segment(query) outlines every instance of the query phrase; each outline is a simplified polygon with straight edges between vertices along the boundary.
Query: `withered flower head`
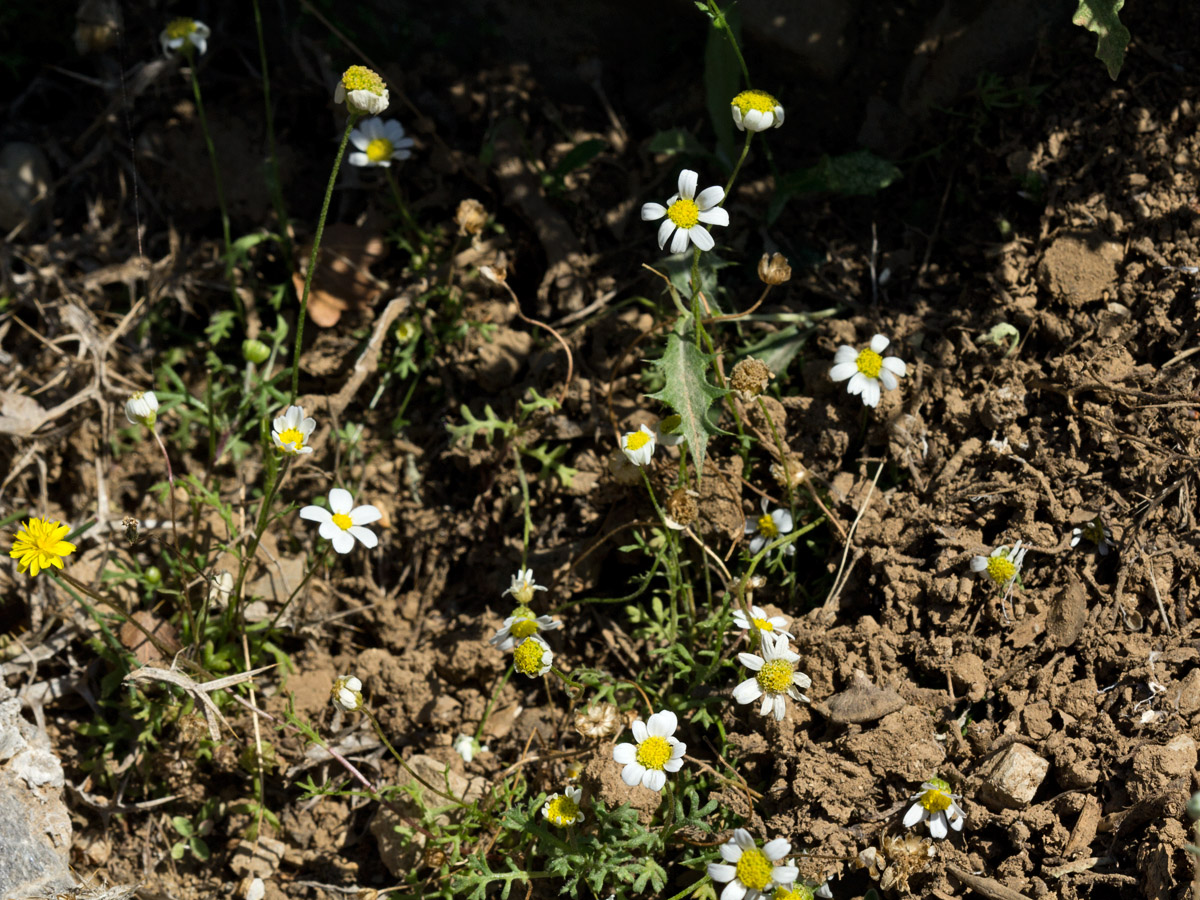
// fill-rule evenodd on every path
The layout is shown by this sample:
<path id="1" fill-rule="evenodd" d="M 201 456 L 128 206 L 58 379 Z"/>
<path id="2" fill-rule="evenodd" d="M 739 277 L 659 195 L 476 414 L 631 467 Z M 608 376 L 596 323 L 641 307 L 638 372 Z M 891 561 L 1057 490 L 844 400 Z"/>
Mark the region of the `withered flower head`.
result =
<path id="1" fill-rule="evenodd" d="M 668 516 L 681 526 L 686 527 L 696 520 L 698 513 L 698 505 L 694 493 L 684 488 L 677 488 L 668 498 L 666 508 Z"/>
<path id="2" fill-rule="evenodd" d="M 477 200 L 470 198 L 461 201 L 456 211 L 455 220 L 459 229 L 459 234 L 463 236 L 480 234 L 487 221 L 487 211 L 483 204 Z"/>
<path id="3" fill-rule="evenodd" d="M 624 725 L 616 707 L 606 702 L 575 711 L 575 726 L 577 731 L 585 737 L 600 739 L 616 735 L 623 729 Z"/>
<path id="4" fill-rule="evenodd" d="M 759 396 L 764 391 L 774 375 L 766 364 L 752 356 L 738 362 L 733 368 L 731 375 L 731 387 L 745 397 Z"/>
<path id="5" fill-rule="evenodd" d="M 792 271 L 785 257 L 779 252 L 770 257 L 764 252 L 758 266 L 758 273 L 760 280 L 769 285 L 777 285 L 785 283 L 790 280 Z"/>

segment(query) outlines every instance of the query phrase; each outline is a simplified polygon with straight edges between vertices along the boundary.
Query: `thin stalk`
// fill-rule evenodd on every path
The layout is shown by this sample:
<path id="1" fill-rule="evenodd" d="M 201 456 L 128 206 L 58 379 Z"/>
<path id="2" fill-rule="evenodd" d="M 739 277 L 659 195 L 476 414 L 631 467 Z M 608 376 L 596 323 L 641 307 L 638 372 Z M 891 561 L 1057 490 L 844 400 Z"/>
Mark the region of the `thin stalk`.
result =
<path id="1" fill-rule="evenodd" d="M 351 132 L 358 118 L 354 113 L 350 113 L 344 133 L 340 143 L 324 197 L 305 280 L 296 330 L 296 337 L 292 369 L 292 380 L 290 402 L 294 402 L 298 393 L 299 363 L 308 302 L 313 278 L 316 270 L 320 245 L 335 183 Z"/>
<path id="2" fill-rule="evenodd" d="M 398 752 L 387 738 L 379 722 L 372 712 L 365 706 L 361 706 L 359 710 L 367 716 L 380 740 L 398 763 L 416 780 L 438 796 L 450 801 L 461 808 L 469 805 L 462 800 L 435 787 L 428 782 L 410 766 L 407 762 Z"/>
<path id="3" fill-rule="evenodd" d="M 265 121 L 268 144 L 271 196 L 279 222 L 279 229 L 285 264 L 289 272 L 293 271 L 292 250 L 289 232 L 289 221 L 282 193 L 273 120 L 273 110 L 271 101 L 269 71 L 259 0 L 252 0 L 257 32 L 264 103 Z"/>
<path id="4" fill-rule="evenodd" d="M 747 88 L 751 87 L 751 81 L 747 65 L 734 35 L 725 15 L 714 0 L 707 0 L 707 4 L 714 17 L 714 23 L 724 31 L 737 58 L 743 74 Z"/>
<path id="5" fill-rule="evenodd" d="M 740 155 L 729 178 L 725 187 L 725 192 L 721 202 L 718 206 L 723 206 L 728 197 L 731 189 L 743 163 L 747 157 L 754 132 L 747 129 L 745 133 L 745 141 Z"/>
<path id="6" fill-rule="evenodd" d="M 492 694 L 481 720 L 474 734 L 474 738 L 477 742 L 481 739 L 484 727 L 499 697 L 501 692 L 515 670 L 510 664 Z"/>
<path id="7" fill-rule="evenodd" d="M 277 626 L 279 621 L 290 605 L 303 589 L 318 569 L 322 567 L 328 559 L 330 544 L 324 544 L 321 552 L 305 574 L 301 582 L 291 593 L 280 609 L 272 619 L 270 629 L 274 630 Z"/>
<path id="8" fill-rule="evenodd" d="M 513 455 L 522 494 L 523 522 L 523 539 L 521 565 L 522 570 L 526 567 L 527 557 L 532 526 L 530 498 L 528 483 L 520 458 L 521 454 L 520 448 L 514 445 L 513 450 Z"/>
<path id="9" fill-rule="evenodd" d="M 177 530 L 177 518 L 175 492 L 175 485 L 172 467 L 166 447 L 156 429 L 152 426 L 150 429 L 163 455 L 167 473 L 170 503 L 172 538 L 177 558 L 182 558 L 183 552 L 180 547 Z M 186 600 L 186 591 L 181 591 L 180 605 L 190 631 L 194 636 L 195 632 L 191 609 Z M 181 574 L 180 582 L 182 586 L 183 579 Z"/>
<path id="10" fill-rule="evenodd" d="M 409 212 L 390 167 L 385 167 L 384 172 L 398 210 L 407 225 L 418 239 L 422 239 L 423 235 L 419 227 Z"/>

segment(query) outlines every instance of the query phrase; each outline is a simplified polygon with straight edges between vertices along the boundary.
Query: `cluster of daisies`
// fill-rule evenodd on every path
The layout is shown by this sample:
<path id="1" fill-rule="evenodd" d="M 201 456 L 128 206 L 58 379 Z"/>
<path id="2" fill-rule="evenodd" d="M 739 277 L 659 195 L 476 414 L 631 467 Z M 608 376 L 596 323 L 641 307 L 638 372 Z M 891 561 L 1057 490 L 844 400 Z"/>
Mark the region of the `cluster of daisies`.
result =
<path id="1" fill-rule="evenodd" d="M 511 579 L 510 585 L 500 596 L 512 596 L 517 605 L 489 641 L 503 652 L 513 651 L 513 665 L 517 671 L 530 677 L 537 677 L 546 674 L 552 668 L 554 653 L 540 633 L 561 628 L 562 622 L 547 615 L 536 615 L 531 607 L 536 592 L 548 590 L 535 582 L 532 569 L 522 568 Z"/>

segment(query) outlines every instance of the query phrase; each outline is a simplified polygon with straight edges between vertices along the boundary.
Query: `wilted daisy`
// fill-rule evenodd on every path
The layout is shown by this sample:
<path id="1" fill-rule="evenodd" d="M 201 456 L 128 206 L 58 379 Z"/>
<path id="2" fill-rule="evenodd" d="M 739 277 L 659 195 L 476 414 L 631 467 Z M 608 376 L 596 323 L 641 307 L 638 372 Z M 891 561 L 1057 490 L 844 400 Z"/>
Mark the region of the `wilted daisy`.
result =
<path id="1" fill-rule="evenodd" d="M 838 382 L 850 379 L 847 388 L 849 393 L 861 395 L 864 405 L 873 407 L 877 406 L 881 395 L 880 384 L 889 391 L 898 387 L 898 378 L 906 375 L 906 364 L 897 357 L 891 356 L 884 358 L 882 354 L 891 342 L 883 334 L 875 334 L 867 347 L 859 350 L 849 345 L 841 345 L 835 354 L 834 363 L 829 372 L 831 380 Z"/>
<path id="2" fill-rule="evenodd" d="M 809 698 L 800 691 L 811 687 L 811 678 L 795 669 L 801 657 L 789 648 L 789 639 L 786 634 L 761 632 L 761 656 L 745 652 L 737 654 L 739 661 L 757 675 L 740 683 L 733 691 L 733 697 L 740 704 L 747 704 L 763 699 L 760 711 L 763 716 L 773 714 L 777 720 L 782 720 L 786 712 L 785 696 L 797 701 L 809 702 Z"/>
<path id="3" fill-rule="evenodd" d="M 735 829 L 732 837 L 718 848 L 724 863 L 709 863 L 707 869 L 709 876 L 713 881 L 727 883 L 720 896 L 720 900 L 755 900 L 763 896 L 769 897 L 777 886 L 790 885 L 799 877 L 797 866 L 777 864 L 791 852 L 791 844 L 782 837 L 769 841 L 760 849 L 747 829 Z"/>
<path id="4" fill-rule="evenodd" d="M 501 596 L 510 595 L 522 606 L 527 606 L 532 602 L 535 591 L 546 591 L 547 588 L 535 583 L 532 568 L 520 568 L 516 574 L 512 576 L 509 588 L 504 591 Z"/>
<path id="5" fill-rule="evenodd" d="M 381 77 L 368 67 L 355 65 L 350 67 L 345 71 L 336 88 L 334 99 L 335 103 L 345 102 L 349 110 L 355 115 L 376 116 L 386 110 L 389 102 L 389 93 Z"/>
<path id="6" fill-rule="evenodd" d="M 399 122 L 391 119 L 385 120 L 378 117 L 372 117 L 364 120 L 351 132 L 349 140 L 357 150 L 349 155 L 348 160 L 350 164 L 357 166 L 373 166 L 390 167 L 392 160 L 405 160 L 412 156 L 410 148 L 414 145 L 414 140 L 405 136 L 405 131 Z"/>
<path id="7" fill-rule="evenodd" d="M 355 675 L 342 676 L 335 680 L 331 692 L 331 700 L 346 711 L 355 711 L 362 707 L 363 703 L 362 692 L 362 683 Z"/>
<path id="8" fill-rule="evenodd" d="M 1027 549 L 1022 548 L 1019 539 L 1012 547 L 1002 546 L 997 548 L 988 556 L 977 555 L 973 557 L 970 564 L 972 571 L 986 575 L 1001 590 L 1007 592 L 1018 577 Z"/>
<path id="9" fill-rule="evenodd" d="M 764 496 L 761 501 L 762 515 L 756 519 L 748 519 L 745 524 L 745 535 L 756 535 L 750 540 L 749 549 L 751 554 L 756 554 L 767 544 L 792 531 L 794 526 L 793 520 L 789 510 L 777 509 L 768 513 L 769 500 Z M 793 555 L 796 549 L 792 543 L 783 548 L 785 555 Z"/>
<path id="10" fill-rule="evenodd" d="M 518 606 L 504 622 L 502 626 L 489 641 L 500 650 L 507 652 L 526 638 L 542 631 L 548 631 L 563 628 L 563 623 L 547 615 L 537 616 L 527 606 Z"/>
<path id="11" fill-rule="evenodd" d="M 305 416 L 301 406 L 289 406 L 284 415 L 274 418 L 272 436 L 275 447 L 285 453 L 292 455 L 310 454 L 314 451 L 308 444 L 308 440 L 315 428 L 316 423 L 314 418 Z"/>
<path id="12" fill-rule="evenodd" d="M 738 129 L 759 132 L 781 126 L 784 121 L 784 107 L 771 95 L 761 90 L 747 90 L 736 95 L 731 102 L 731 109 L 733 120 Z"/>
<path id="13" fill-rule="evenodd" d="M 656 442 L 665 446 L 676 446 L 686 441 L 686 436 L 681 432 L 682 417 L 674 414 L 659 420 L 655 427 L 655 436 Z"/>
<path id="14" fill-rule="evenodd" d="M 544 639 L 535 634 L 527 637 L 517 646 L 514 652 L 513 664 L 517 671 L 530 677 L 537 677 L 546 674 L 552 666 L 554 654 Z"/>
<path id="15" fill-rule="evenodd" d="M 637 466 L 644 466 L 649 464 L 656 445 L 656 435 L 643 423 L 637 431 L 624 434 L 621 440 L 621 448 L 629 462 Z"/>
<path id="16" fill-rule="evenodd" d="M 383 514 L 372 505 L 354 507 L 352 495 L 344 489 L 334 488 L 328 494 L 329 509 L 313 505 L 302 508 L 299 514 L 301 518 L 320 523 L 319 533 L 321 537 L 331 541 L 336 552 L 346 555 L 353 547 L 355 538 L 368 548 L 374 548 L 378 542 L 377 536 L 364 526 L 380 519 Z"/>
<path id="17" fill-rule="evenodd" d="M 678 192 L 669 199 L 665 206 L 653 202 L 644 204 L 641 210 L 641 218 L 645 221 L 655 221 L 665 218 L 658 231 L 658 242 L 660 249 L 664 247 L 668 238 L 674 233 L 669 251 L 674 254 L 686 251 L 690 242 L 703 251 L 711 250 L 716 243 L 704 225 L 728 226 L 729 222 L 728 212 L 719 206 L 724 198 L 724 189 L 718 186 L 709 187 L 696 196 L 698 177 L 696 172 L 685 169 L 680 172 L 678 180 Z"/>
<path id="18" fill-rule="evenodd" d="M 139 391 L 130 395 L 125 404 L 125 413 L 128 421 L 133 424 L 140 424 L 146 427 L 153 427 L 159 405 L 155 393 L 151 391 L 143 392 Z"/>
<path id="19" fill-rule="evenodd" d="M 486 752 L 488 748 L 486 744 L 481 744 L 475 737 L 465 734 L 459 734 L 454 741 L 452 745 L 455 752 L 463 759 L 465 763 L 470 763 L 475 756 L 482 752 Z"/>
<path id="20" fill-rule="evenodd" d="M 211 33 L 209 28 L 204 23 L 188 18 L 176 18 L 170 22 L 160 35 L 160 39 L 164 53 L 168 54 L 181 50 L 186 54 L 190 54 L 194 48 L 200 56 L 205 53 L 207 48 L 207 40 Z"/>
<path id="21" fill-rule="evenodd" d="M 10 557 L 18 560 L 18 571 L 35 577 L 42 570 L 52 568 L 63 569 L 63 559 L 77 549 L 76 545 L 65 540 L 70 531 L 70 526 L 42 518 L 31 518 L 19 528 L 10 551 Z"/>
<path id="22" fill-rule="evenodd" d="M 669 711 L 661 711 L 650 716 L 646 723 L 637 718 L 630 726 L 637 744 L 624 742 L 615 746 L 613 752 L 614 761 L 624 766 L 621 775 L 623 782 L 631 787 L 640 784 L 652 790 L 660 791 L 666 783 L 666 772 L 675 773 L 681 769 L 687 745 L 673 737 L 678 724 L 676 713 Z"/>
<path id="23" fill-rule="evenodd" d="M 1106 556 L 1113 547 L 1113 538 L 1111 530 L 1105 525 L 1098 515 L 1096 518 L 1082 526 L 1073 529 L 1070 546 L 1074 548 L 1084 539 L 1096 545 L 1096 552 L 1101 556 Z"/>
<path id="24" fill-rule="evenodd" d="M 563 794 L 555 793 L 549 796 L 542 808 L 542 816 L 552 824 L 560 827 L 573 825 L 583 821 L 585 817 L 580 807 L 582 792 L 581 788 L 568 786 Z"/>
<path id="25" fill-rule="evenodd" d="M 961 799 L 960 795 L 950 793 L 950 785 L 942 778 L 933 778 L 921 785 L 921 791 L 910 798 L 914 802 L 905 815 L 903 821 L 904 826 L 910 828 L 922 821 L 927 822 L 930 836 L 935 839 L 946 838 L 949 828 L 961 832 L 964 822 L 964 813 L 956 801 Z"/>
<path id="26" fill-rule="evenodd" d="M 789 640 L 794 638 L 785 628 L 787 621 L 783 616 L 770 616 L 759 606 L 751 605 L 749 619 L 742 609 L 736 609 L 733 613 L 733 619 L 736 626 L 744 630 L 749 630 L 752 626 L 767 634 L 778 634 L 786 636 Z"/>

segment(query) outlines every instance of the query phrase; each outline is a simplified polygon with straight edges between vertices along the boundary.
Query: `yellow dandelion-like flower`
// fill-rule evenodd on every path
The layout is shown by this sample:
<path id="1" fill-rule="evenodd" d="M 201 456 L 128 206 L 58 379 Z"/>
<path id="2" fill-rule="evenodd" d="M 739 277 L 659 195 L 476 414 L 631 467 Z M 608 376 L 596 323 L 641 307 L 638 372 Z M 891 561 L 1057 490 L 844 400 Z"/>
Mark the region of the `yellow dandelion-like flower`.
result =
<path id="1" fill-rule="evenodd" d="M 73 553 L 77 549 L 76 545 L 64 539 L 70 531 L 70 526 L 58 522 L 37 518 L 30 518 L 19 530 L 13 542 L 13 548 L 10 552 L 10 557 L 18 560 L 19 572 L 27 572 L 34 577 L 42 570 L 52 567 L 63 569 L 63 558 Z"/>

